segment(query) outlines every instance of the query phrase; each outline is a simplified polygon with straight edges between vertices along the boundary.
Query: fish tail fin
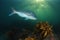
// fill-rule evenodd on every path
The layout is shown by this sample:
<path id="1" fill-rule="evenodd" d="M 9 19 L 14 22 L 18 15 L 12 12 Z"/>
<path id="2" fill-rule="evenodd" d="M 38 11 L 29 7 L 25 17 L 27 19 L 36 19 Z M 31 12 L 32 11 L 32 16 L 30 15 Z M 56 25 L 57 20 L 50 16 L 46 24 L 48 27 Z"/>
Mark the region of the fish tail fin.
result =
<path id="1" fill-rule="evenodd" d="M 11 16 L 14 14 L 16 14 L 16 11 L 13 7 L 12 9 L 12 13 L 8 15 Z"/>
<path id="2" fill-rule="evenodd" d="M 15 13 L 11 13 L 11 14 L 8 15 L 11 16 Z"/>
<path id="3" fill-rule="evenodd" d="M 16 13 L 16 11 L 13 7 L 12 9 L 12 12 L 15 13 Z"/>

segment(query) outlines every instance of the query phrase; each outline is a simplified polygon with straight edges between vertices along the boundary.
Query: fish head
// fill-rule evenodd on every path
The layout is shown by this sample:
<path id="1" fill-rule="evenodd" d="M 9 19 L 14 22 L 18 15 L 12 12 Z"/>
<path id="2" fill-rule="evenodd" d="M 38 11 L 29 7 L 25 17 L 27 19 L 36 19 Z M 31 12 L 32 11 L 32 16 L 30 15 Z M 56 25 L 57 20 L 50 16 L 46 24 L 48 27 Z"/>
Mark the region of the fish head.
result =
<path id="1" fill-rule="evenodd" d="M 33 20 L 37 20 L 37 18 L 33 16 L 28 16 L 29 19 Z"/>

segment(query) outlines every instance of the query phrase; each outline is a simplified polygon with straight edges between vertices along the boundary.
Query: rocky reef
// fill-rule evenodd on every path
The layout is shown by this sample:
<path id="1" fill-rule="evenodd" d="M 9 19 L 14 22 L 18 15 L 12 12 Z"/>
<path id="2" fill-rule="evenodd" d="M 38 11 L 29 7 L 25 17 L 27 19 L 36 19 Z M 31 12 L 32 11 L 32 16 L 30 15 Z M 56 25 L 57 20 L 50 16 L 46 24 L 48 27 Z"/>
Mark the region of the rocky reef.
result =
<path id="1" fill-rule="evenodd" d="M 20 30 L 16 28 L 8 32 L 7 31 L 8 40 L 43 40 L 47 38 L 48 36 L 53 37 L 53 33 L 52 26 L 47 22 L 38 22 L 35 26 L 32 32 L 31 29 L 23 28 L 23 29 L 19 31 Z"/>

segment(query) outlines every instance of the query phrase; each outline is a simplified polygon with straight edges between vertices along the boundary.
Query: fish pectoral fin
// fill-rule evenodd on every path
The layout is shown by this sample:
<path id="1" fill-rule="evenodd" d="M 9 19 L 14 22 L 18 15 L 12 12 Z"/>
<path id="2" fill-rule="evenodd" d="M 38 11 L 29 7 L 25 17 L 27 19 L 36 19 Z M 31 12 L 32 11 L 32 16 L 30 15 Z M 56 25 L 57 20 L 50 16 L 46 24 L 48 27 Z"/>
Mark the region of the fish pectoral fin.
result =
<path id="1" fill-rule="evenodd" d="M 28 18 L 25 18 L 25 20 L 28 20 Z"/>

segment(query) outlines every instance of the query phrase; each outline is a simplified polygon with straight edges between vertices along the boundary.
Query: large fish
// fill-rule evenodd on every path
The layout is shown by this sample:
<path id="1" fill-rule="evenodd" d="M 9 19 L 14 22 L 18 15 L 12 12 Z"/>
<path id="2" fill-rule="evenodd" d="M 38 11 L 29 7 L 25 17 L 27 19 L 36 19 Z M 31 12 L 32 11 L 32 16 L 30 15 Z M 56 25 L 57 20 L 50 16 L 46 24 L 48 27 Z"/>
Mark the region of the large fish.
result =
<path id="1" fill-rule="evenodd" d="M 26 21 L 27 20 L 29 19 L 32 20 L 37 20 L 37 18 L 35 16 L 34 17 L 32 13 L 24 12 L 19 12 L 12 8 L 13 12 L 10 14 L 8 15 L 11 16 L 15 14 L 16 14 L 21 17 L 24 17 Z"/>

